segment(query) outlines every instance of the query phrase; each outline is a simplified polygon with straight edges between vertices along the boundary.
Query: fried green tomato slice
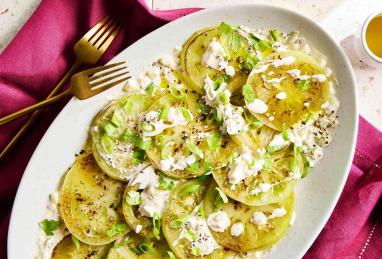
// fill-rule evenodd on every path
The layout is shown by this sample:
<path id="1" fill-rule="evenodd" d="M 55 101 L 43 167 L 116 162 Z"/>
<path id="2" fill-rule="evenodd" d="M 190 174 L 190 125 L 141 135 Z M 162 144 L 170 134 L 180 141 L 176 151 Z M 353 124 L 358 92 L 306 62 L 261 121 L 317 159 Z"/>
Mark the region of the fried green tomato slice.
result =
<path id="1" fill-rule="evenodd" d="M 123 181 L 127 181 L 133 172 L 142 170 L 147 164 L 142 157 L 144 157 L 144 150 L 149 148 L 150 143 L 138 137 L 137 124 L 139 114 L 143 112 L 154 102 L 155 98 L 142 94 L 132 94 L 123 97 L 113 102 L 100 112 L 94 120 L 91 128 L 92 148 L 95 159 L 103 171 L 111 177 Z"/>
<path id="2" fill-rule="evenodd" d="M 326 102 L 328 97 L 329 81 L 326 77 L 323 69 L 311 56 L 299 51 L 287 51 L 285 52 L 275 53 L 266 57 L 263 61 L 258 63 L 252 71 L 247 81 L 248 88 L 243 89 L 243 93 L 246 105 L 253 114 L 266 125 L 276 130 L 280 131 L 284 128 L 288 128 L 303 120 L 307 114 L 321 111 L 321 105 Z M 264 110 L 264 102 L 268 107 Z"/>
<path id="3" fill-rule="evenodd" d="M 126 236 L 116 241 L 110 249 L 108 254 L 107 259 L 127 259 L 125 258 L 134 259 L 145 259 L 170 258 L 168 254 L 173 254 L 172 253 L 164 238 L 160 241 L 147 238 L 136 234 L 130 231 Z"/>
<path id="4" fill-rule="evenodd" d="M 140 121 L 140 135 L 144 138 L 150 138 L 152 147 L 146 151 L 147 155 L 152 162 L 154 166 L 170 177 L 179 178 L 194 178 L 211 171 L 212 169 L 223 167 L 226 163 L 234 147 L 234 143 L 227 137 L 220 135 L 219 126 L 213 121 L 207 121 L 205 116 L 200 113 L 198 104 L 200 100 L 200 95 L 189 92 L 186 97 L 181 97 L 170 94 L 165 95 L 152 105 Z"/>
<path id="5" fill-rule="evenodd" d="M 180 64 L 185 79 L 190 86 L 199 93 L 203 93 L 204 80 L 208 75 L 211 79 L 216 78 L 225 74 L 224 70 L 219 70 L 205 66 L 202 62 L 203 57 L 211 42 L 215 40 L 221 45 L 227 55 L 226 62 L 235 69 L 236 72 L 234 78 L 248 73 L 248 70 L 244 69 L 244 63 L 254 50 L 248 40 L 239 33 L 238 30 L 231 27 L 227 31 L 220 27 L 206 28 L 194 33 L 183 45 L 180 57 Z"/>
<path id="6" fill-rule="evenodd" d="M 203 201 L 204 209 L 207 218 L 218 211 L 226 213 L 230 221 L 229 227 L 223 232 L 217 232 L 211 229 L 213 236 L 220 245 L 226 248 L 237 251 L 249 251 L 257 249 L 267 248 L 278 242 L 287 232 L 293 213 L 294 196 L 293 193 L 283 201 L 265 206 L 249 206 L 226 197 L 223 197 L 224 201 L 222 201 L 221 192 L 214 181 L 209 187 Z"/>
<path id="7" fill-rule="evenodd" d="M 240 133 L 242 134 L 232 135 L 231 137 L 239 146 L 243 145 L 253 150 L 260 148 L 267 148 L 267 147 L 274 137 L 278 132 L 271 128 L 265 125 L 255 117 L 246 109 L 244 112 L 244 117 L 246 125 L 248 125 L 248 130 L 245 132 Z"/>
<path id="8" fill-rule="evenodd" d="M 253 258 L 253 253 L 244 254 L 221 247 L 217 245 L 209 231 L 202 206 L 200 204 L 202 201 L 211 179 L 209 178 L 197 179 L 189 180 L 180 184 L 171 192 L 169 200 L 162 219 L 163 232 L 170 247 L 177 257 L 182 258 L 209 258 L 207 259 L 221 258 L 225 259 L 238 257 L 239 258 Z M 205 254 L 198 248 L 197 243 L 209 246 L 212 246 L 210 253 Z M 199 232 L 190 226 L 198 226 Z M 200 229 L 206 228 L 207 233 Z"/>
<path id="9" fill-rule="evenodd" d="M 261 206 L 278 202 L 287 198 L 293 191 L 295 183 L 303 171 L 303 161 L 300 153 L 294 152 L 292 147 L 288 147 L 272 154 L 266 153 L 263 158 L 265 163 L 262 170 L 257 173 L 246 178 L 234 185 L 230 184 L 229 175 L 231 168 L 230 166 L 219 170 L 214 170 L 212 174 L 219 187 L 225 194 L 234 200 L 238 201 L 250 206 Z"/>
<path id="10" fill-rule="evenodd" d="M 96 246 L 89 245 L 81 242 L 71 235 L 67 235 L 64 239 L 60 241 L 54 249 L 52 255 L 51 259 L 76 259 L 83 258 L 96 259 L 105 257 L 108 253 L 110 245 Z"/>
<path id="11" fill-rule="evenodd" d="M 110 243 L 119 238 L 128 232 L 129 228 L 126 223 L 119 205 L 122 201 L 123 192 L 125 189 L 125 184 L 115 180 L 104 173 L 99 167 L 92 154 L 87 152 L 82 155 L 78 156 L 74 164 L 67 173 L 60 192 L 59 206 L 60 212 L 64 222 L 70 233 L 83 242 L 90 245 L 102 245 Z"/>

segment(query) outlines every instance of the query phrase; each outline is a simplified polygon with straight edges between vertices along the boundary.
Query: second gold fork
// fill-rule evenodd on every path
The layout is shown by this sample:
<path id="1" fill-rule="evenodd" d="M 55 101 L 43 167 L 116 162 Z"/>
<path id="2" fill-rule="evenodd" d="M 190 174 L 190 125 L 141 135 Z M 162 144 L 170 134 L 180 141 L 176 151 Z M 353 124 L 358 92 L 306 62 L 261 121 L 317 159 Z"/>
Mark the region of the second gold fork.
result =
<path id="1" fill-rule="evenodd" d="M 0 125 L 36 110 L 46 106 L 59 100 L 66 96 L 73 94 L 75 96 L 79 99 L 86 99 L 104 91 L 129 79 L 130 78 L 129 73 L 126 69 L 126 66 L 121 66 L 126 62 L 120 62 L 113 64 L 107 65 L 94 68 L 83 71 L 76 74 L 71 78 L 71 84 L 69 89 L 55 96 L 25 108 L 21 110 L 6 116 L 0 119 Z"/>

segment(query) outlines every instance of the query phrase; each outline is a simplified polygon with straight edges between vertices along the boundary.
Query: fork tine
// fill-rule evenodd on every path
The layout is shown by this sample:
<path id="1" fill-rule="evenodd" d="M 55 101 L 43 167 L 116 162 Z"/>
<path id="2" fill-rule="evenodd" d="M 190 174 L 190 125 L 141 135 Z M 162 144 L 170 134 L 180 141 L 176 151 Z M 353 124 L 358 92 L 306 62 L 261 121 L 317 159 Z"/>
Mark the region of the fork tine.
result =
<path id="1" fill-rule="evenodd" d="M 89 39 L 89 43 L 91 43 L 93 45 L 97 42 L 106 31 L 115 23 L 113 19 L 109 19 L 96 33 L 93 37 Z"/>
<path id="2" fill-rule="evenodd" d="M 99 22 L 83 36 L 82 39 L 86 39 L 84 40 L 89 41 L 95 34 L 106 22 L 109 18 L 109 16 L 107 16 L 104 18 Z"/>
<path id="3" fill-rule="evenodd" d="M 98 48 L 98 49 L 102 51 L 106 51 L 106 50 L 112 42 L 113 40 L 116 36 L 120 30 L 121 28 L 120 24 L 112 33 Z"/>
<path id="4" fill-rule="evenodd" d="M 127 68 L 127 66 L 122 66 L 124 67 L 119 67 L 115 69 L 109 71 L 103 72 L 105 73 L 98 74 L 94 76 L 93 75 L 89 77 L 89 82 L 91 82 L 108 75 L 122 70 Z"/>
<path id="5" fill-rule="evenodd" d="M 95 95 L 108 89 L 125 81 L 129 79 L 130 78 L 132 77 L 130 76 L 126 76 L 128 77 L 125 77 L 119 80 L 112 82 L 108 84 L 95 89 L 93 89 L 91 90 L 93 94 L 94 95 Z"/>
<path id="6" fill-rule="evenodd" d="M 130 72 L 126 71 L 110 77 L 108 77 L 99 81 L 92 83 L 91 84 L 91 88 L 96 87 L 102 84 L 110 81 L 117 78 L 121 77 L 121 76 L 129 74 L 129 73 Z"/>
<path id="7" fill-rule="evenodd" d="M 98 67 L 87 70 L 86 71 L 87 75 L 91 75 L 95 73 L 100 72 L 107 69 L 121 65 L 125 63 L 125 61 L 122 61 L 120 62 L 108 65 Z"/>
<path id="8" fill-rule="evenodd" d="M 113 23 L 104 33 L 93 45 L 98 49 L 103 43 L 112 33 L 114 30 L 114 29 L 118 27 L 118 24 L 117 23 Z"/>

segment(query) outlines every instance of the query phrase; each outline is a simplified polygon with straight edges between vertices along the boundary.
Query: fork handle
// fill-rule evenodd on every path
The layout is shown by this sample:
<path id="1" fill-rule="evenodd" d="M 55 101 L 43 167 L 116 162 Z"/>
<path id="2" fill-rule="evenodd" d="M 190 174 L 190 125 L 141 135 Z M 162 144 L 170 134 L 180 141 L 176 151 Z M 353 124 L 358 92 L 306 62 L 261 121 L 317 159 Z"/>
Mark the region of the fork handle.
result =
<path id="1" fill-rule="evenodd" d="M 29 113 L 44 107 L 57 101 L 61 99 L 66 96 L 70 95 L 71 94 L 71 90 L 69 89 L 53 97 L 49 98 L 30 106 L 8 115 L 1 118 L 0 119 L 0 125 L 4 124 L 12 120 Z"/>

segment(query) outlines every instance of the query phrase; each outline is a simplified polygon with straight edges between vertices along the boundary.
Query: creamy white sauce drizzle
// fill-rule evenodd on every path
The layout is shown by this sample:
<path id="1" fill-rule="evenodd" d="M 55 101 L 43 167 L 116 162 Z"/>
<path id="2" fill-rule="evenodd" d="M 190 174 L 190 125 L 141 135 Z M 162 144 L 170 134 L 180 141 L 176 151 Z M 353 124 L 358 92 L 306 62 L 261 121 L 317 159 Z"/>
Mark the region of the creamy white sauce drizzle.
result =
<path id="1" fill-rule="evenodd" d="M 53 250 L 60 241 L 69 233 L 65 225 L 60 218 L 59 212 L 58 208 L 59 196 L 58 192 L 54 192 L 49 195 L 49 199 L 47 207 L 44 215 L 42 220 L 46 219 L 51 220 L 60 220 L 61 223 L 58 229 L 54 231 L 52 236 L 47 236 L 41 228 L 38 240 L 38 246 L 37 253 L 35 257 L 37 259 L 50 259 L 52 254 Z"/>
<path id="2" fill-rule="evenodd" d="M 187 125 L 189 121 L 184 117 L 180 108 L 176 108 L 170 107 L 168 115 L 164 120 L 160 119 L 160 111 L 151 111 L 147 113 L 141 118 L 140 117 L 139 128 L 142 136 L 146 137 L 150 137 L 155 136 L 163 132 L 165 129 L 177 126 L 183 126 Z M 192 113 L 188 111 L 191 121 L 193 118 Z"/>
<path id="3" fill-rule="evenodd" d="M 267 112 L 268 108 L 267 104 L 266 104 L 260 99 L 256 98 L 254 101 L 246 105 L 246 106 L 250 112 L 257 114 L 262 114 L 266 112 Z"/>
<path id="4" fill-rule="evenodd" d="M 219 97 L 221 93 L 223 93 L 226 89 L 227 84 L 224 82 L 216 89 L 215 90 L 215 85 L 213 81 L 210 79 L 208 75 L 207 75 L 204 81 L 204 89 L 206 93 L 204 97 L 205 100 L 207 105 L 214 106 L 215 106 L 221 103 L 221 101 Z"/>

